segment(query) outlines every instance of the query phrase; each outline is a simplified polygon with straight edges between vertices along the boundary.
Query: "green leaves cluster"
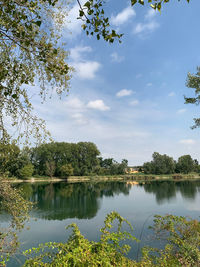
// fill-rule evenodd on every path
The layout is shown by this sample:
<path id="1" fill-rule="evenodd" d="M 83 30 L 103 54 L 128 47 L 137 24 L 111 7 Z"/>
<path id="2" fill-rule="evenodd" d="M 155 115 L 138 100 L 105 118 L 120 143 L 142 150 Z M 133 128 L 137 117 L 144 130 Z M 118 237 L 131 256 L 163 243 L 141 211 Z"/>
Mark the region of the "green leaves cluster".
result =
<path id="1" fill-rule="evenodd" d="M 153 160 L 149 162 L 144 163 L 142 168 L 145 174 L 165 174 L 182 173 L 187 174 L 191 172 L 198 172 L 200 171 L 200 167 L 198 161 L 195 159 L 194 161 L 190 155 L 184 155 L 178 158 L 177 162 L 171 157 L 167 156 L 166 154 L 162 155 L 157 152 L 154 152 L 152 156 Z"/>
<path id="2" fill-rule="evenodd" d="M 0 178 L 0 213 L 7 211 L 6 212 L 11 216 L 11 220 L 10 225 L 6 228 L 0 228 L 0 255 L 1 253 L 0 264 L 2 266 L 6 266 L 6 262 L 13 253 L 15 252 L 19 245 L 17 232 L 23 229 L 25 221 L 28 220 L 28 214 L 32 207 L 32 203 L 28 201 L 24 200 L 22 191 L 12 187 L 9 183 L 4 180 L 5 179 Z"/>
<path id="3" fill-rule="evenodd" d="M 79 16 L 78 19 L 80 19 L 84 22 L 82 25 L 83 30 L 85 30 L 86 34 L 89 35 L 96 35 L 98 41 L 101 37 L 106 41 L 110 43 L 113 43 L 115 39 L 118 39 L 120 43 L 121 42 L 121 38 L 124 34 L 118 34 L 114 29 L 110 29 L 109 18 L 105 16 L 105 12 L 103 8 L 103 4 L 105 3 L 105 0 L 88 0 L 83 6 L 81 5 L 79 0 L 77 0 L 78 3 L 80 8 L 79 12 Z"/>
<path id="4" fill-rule="evenodd" d="M 31 258 L 23 265 L 27 267 L 30 266 L 132 266 L 131 261 L 123 255 L 128 252 L 130 248 L 128 245 L 121 245 L 120 242 L 128 239 L 133 240 L 137 240 L 133 235 L 126 231 L 122 231 L 122 225 L 127 223 L 132 232 L 132 228 L 129 223 L 116 212 L 112 212 L 108 214 L 104 222 L 104 227 L 100 230 L 102 234 L 99 242 L 95 242 L 87 240 L 80 232 L 76 224 L 70 224 L 67 228 L 73 228 L 72 234 L 66 243 L 58 243 L 52 242 L 41 245 L 37 248 L 34 248 L 25 252 L 26 256 L 32 255 Z M 112 231 L 114 221 L 117 223 L 116 231 Z M 36 254 L 35 258 L 33 255 Z"/>
<path id="5" fill-rule="evenodd" d="M 63 19 L 62 13 L 58 13 L 59 11 L 58 1 L 42 0 L 31 1 L 27 0 L 1 0 L 0 3 L 0 97 L 0 136 L 3 141 L 7 136 L 7 129 L 5 125 L 6 118 L 11 120 L 11 126 L 21 133 L 20 137 L 27 141 L 32 134 L 38 141 L 43 138 L 40 132 L 44 131 L 47 134 L 44 121 L 39 119 L 34 115 L 30 97 L 34 92 L 29 92 L 27 86 L 39 85 L 40 89 L 40 94 L 43 100 L 51 87 L 60 95 L 63 91 L 67 91 L 69 87 L 69 81 L 71 73 L 71 69 L 66 62 L 67 57 L 67 53 L 58 45 L 59 35 L 58 27 L 61 26 Z"/>
<path id="6" fill-rule="evenodd" d="M 155 266 L 176 267 L 186 266 L 190 267 L 194 266 L 197 267 L 200 263 L 200 221 L 189 219 L 172 215 L 161 216 L 157 215 L 155 217 L 153 229 L 154 235 L 157 239 L 162 239 L 165 243 L 164 249 L 151 248 L 147 247 L 143 248 L 142 253 L 142 258 L 137 262 L 129 259 L 124 255 L 129 251 L 130 247 L 126 244 L 122 245 L 123 241 L 129 239 L 129 240 L 138 241 L 130 232 L 123 231 L 122 224 L 127 223 L 131 232 L 132 228 L 128 222 L 116 212 L 112 212 L 105 217 L 104 226 L 101 230 L 102 234 L 99 241 L 97 242 L 87 240 L 80 232 L 76 224 L 72 224 L 67 227 L 73 229 L 71 236 L 66 243 L 60 243 L 52 242 L 40 245 L 38 248 L 35 248 L 25 251 L 25 255 L 30 258 L 23 265 L 27 267 L 34 266 L 123 266 L 142 267 L 146 266 L 151 267 Z M 115 226 L 113 229 L 113 223 Z"/>
<path id="7" fill-rule="evenodd" d="M 149 3 L 151 7 L 156 10 L 161 11 L 162 6 L 165 2 L 166 3 L 170 2 L 170 0 L 146 0 L 147 3 L 148 1 L 148 5 Z M 145 0 L 131 0 L 131 4 L 134 5 L 137 3 L 138 3 L 142 5 L 143 5 L 145 4 Z M 189 0 L 185 0 L 189 3 L 191 1 Z M 179 1 L 181 0 L 177 0 Z"/>
<path id="8" fill-rule="evenodd" d="M 199 105 L 200 103 L 200 67 L 197 67 L 197 72 L 194 74 L 188 73 L 187 79 L 186 86 L 192 89 L 194 89 L 194 97 L 186 97 L 185 95 L 185 103 L 188 104 L 194 104 Z M 193 129 L 199 127 L 200 127 L 200 118 L 194 118 L 194 120 L 195 124 L 191 127 Z"/>
<path id="9" fill-rule="evenodd" d="M 157 238 L 161 240 L 167 240 L 167 244 L 164 249 L 150 249 L 148 252 L 148 256 L 144 258 L 152 264 L 150 266 L 163 266 L 175 266 L 179 267 L 186 266 L 190 267 L 194 266 L 196 267 L 200 265 L 200 224 L 199 220 L 187 219 L 184 217 L 171 215 L 161 216 L 157 215 L 155 217 L 153 229 L 155 232 Z M 156 257 L 155 252 L 158 253 Z"/>

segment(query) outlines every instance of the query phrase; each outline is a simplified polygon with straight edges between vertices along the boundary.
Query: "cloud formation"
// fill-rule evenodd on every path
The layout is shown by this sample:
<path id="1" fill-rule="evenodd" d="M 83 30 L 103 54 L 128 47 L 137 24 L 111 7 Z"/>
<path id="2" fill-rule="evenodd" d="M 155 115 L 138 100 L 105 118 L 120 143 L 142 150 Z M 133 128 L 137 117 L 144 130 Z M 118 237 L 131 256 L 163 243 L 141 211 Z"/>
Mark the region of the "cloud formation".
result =
<path id="1" fill-rule="evenodd" d="M 72 64 L 75 69 L 76 73 L 74 74 L 81 79 L 84 79 L 89 80 L 94 79 L 98 70 L 100 69 L 101 65 L 100 63 L 96 61 L 86 60 L 85 57 L 85 53 L 89 53 L 92 52 L 92 48 L 89 46 L 75 46 L 74 48 L 70 49 L 70 59 L 72 60 Z"/>
<path id="2" fill-rule="evenodd" d="M 104 104 L 106 103 L 102 102 L 104 101 L 100 99 L 92 101 L 90 101 L 88 102 L 87 107 L 93 109 L 99 110 L 101 111 L 105 111 L 110 110 L 110 107 Z"/>
<path id="3" fill-rule="evenodd" d="M 88 79 L 86 80 L 94 79 L 98 70 L 99 70 L 101 65 L 98 62 L 94 61 L 87 61 L 83 62 L 75 63 L 73 64 L 74 66 L 78 77 L 82 79 Z"/>
<path id="4" fill-rule="evenodd" d="M 192 145 L 196 143 L 195 140 L 191 139 L 183 139 L 178 142 L 185 145 Z"/>
<path id="5" fill-rule="evenodd" d="M 122 97 L 131 95 L 133 92 L 132 90 L 123 89 L 119 91 L 116 93 L 117 98 L 118 97 Z"/>
<path id="6" fill-rule="evenodd" d="M 137 15 L 136 14 L 136 13 L 132 7 L 128 7 L 124 9 L 119 13 L 115 16 L 112 16 L 110 21 L 113 25 L 118 26 L 119 26 L 125 23 L 131 18 Z"/>
<path id="7" fill-rule="evenodd" d="M 137 23 L 133 30 L 133 34 L 138 35 L 141 37 L 144 37 L 156 30 L 160 26 L 158 22 L 156 21 L 155 17 L 157 13 L 154 10 L 150 9 L 152 10 L 148 10 L 144 18 L 144 22 Z"/>
<path id="8" fill-rule="evenodd" d="M 186 112 L 186 109 L 179 109 L 177 112 L 177 114 L 182 114 Z"/>
<path id="9" fill-rule="evenodd" d="M 124 60 L 124 57 L 119 55 L 117 54 L 119 53 L 113 52 L 111 55 L 111 61 L 114 62 L 120 63 L 121 62 Z"/>

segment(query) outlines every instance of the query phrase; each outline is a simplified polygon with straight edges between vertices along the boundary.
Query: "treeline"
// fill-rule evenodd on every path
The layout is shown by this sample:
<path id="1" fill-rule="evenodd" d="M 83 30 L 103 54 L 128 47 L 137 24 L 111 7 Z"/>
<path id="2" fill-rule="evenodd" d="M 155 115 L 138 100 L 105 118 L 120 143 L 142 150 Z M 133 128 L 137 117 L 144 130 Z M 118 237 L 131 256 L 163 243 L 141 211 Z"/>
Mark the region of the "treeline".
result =
<path id="1" fill-rule="evenodd" d="M 43 144 L 37 147 L 32 148 L 26 147 L 20 150 L 20 148 L 15 144 L 0 144 L 0 174 L 9 177 L 16 176 L 14 177 L 25 178 L 30 177 L 34 175 L 54 177 L 67 177 L 71 175 L 79 176 L 88 175 L 105 175 L 124 174 L 128 164 L 128 161 L 124 159 L 120 164 L 112 158 L 104 159 L 100 156 L 100 152 L 95 144 L 91 142 L 68 143 L 64 142 L 51 142 L 53 143 Z"/>
<path id="2" fill-rule="evenodd" d="M 152 156 L 152 161 L 144 163 L 142 169 L 145 174 L 167 174 L 182 173 L 187 174 L 191 172 L 200 172 L 200 166 L 197 160 L 192 158 L 190 155 L 184 155 L 178 158 L 177 162 L 171 157 L 167 155 L 166 154 L 162 155 L 157 152 L 154 152 Z"/>

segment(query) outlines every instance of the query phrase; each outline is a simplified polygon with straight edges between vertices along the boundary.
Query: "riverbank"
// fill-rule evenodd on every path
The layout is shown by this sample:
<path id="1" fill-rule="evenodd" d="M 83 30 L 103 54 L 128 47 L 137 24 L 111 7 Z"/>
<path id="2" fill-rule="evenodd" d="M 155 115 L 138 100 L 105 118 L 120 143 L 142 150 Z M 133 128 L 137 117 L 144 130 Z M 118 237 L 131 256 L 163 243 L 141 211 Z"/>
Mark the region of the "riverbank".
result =
<path id="1" fill-rule="evenodd" d="M 43 176 L 37 177 L 37 176 L 26 179 L 24 179 L 10 178 L 5 180 L 12 183 L 22 183 L 26 182 L 30 183 L 41 182 L 67 182 L 71 183 L 84 182 L 88 182 L 109 181 L 126 181 L 124 182 L 132 181 L 143 182 L 147 181 L 164 180 L 172 180 L 176 181 L 187 180 L 195 180 L 200 179 L 200 174 L 196 173 L 185 174 L 181 174 L 159 175 L 148 174 L 141 173 L 136 174 L 115 175 L 109 176 L 71 176 L 67 178 L 51 177 L 53 178 Z"/>

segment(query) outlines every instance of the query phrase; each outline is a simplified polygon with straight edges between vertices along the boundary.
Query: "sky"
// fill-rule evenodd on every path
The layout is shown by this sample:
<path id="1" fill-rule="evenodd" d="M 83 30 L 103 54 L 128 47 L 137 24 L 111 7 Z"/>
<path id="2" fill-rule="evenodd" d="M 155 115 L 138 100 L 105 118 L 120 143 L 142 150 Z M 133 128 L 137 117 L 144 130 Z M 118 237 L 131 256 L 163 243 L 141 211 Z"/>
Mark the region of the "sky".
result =
<path id="1" fill-rule="evenodd" d="M 66 42 L 66 50 L 70 52 L 68 63 L 75 68 L 68 96 L 62 98 L 54 97 L 47 100 L 43 105 L 37 97 L 33 102 L 39 116 L 46 120 L 47 126 L 55 141 L 75 142 L 86 141 L 94 142 L 104 158 L 111 157 L 119 161 L 126 158 L 131 166 L 139 165 L 151 160 L 154 151 L 169 155 L 176 159 L 182 155 L 189 154 L 200 161 L 200 129 L 190 130 L 193 123 L 193 118 L 200 116 L 200 106 L 184 105 L 184 95 L 190 97 L 194 95 L 193 89 L 186 87 L 187 72 L 195 73 L 200 61 L 199 49 L 200 45 L 200 35 L 198 30 L 199 20 L 200 1 L 191 0 L 190 4 L 185 1 L 171 1 L 165 5 L 161 13 L 156 12 L 147 5 L 143 6 L 137 4 L 133 9 L 129 1 L 109 0 L 105 5 L 106 14 L 110 17 L 111 27 L 124 34 L 121 45 L 117 42 L 109 44 L 102 40 L 98 41 L 94 38 L 87 37 L 81 28 L 81 21 L 76 19 L 78 15 L 78 7 L 75 0 L 65 23 L 62 33 L 62 40 Z"/>

